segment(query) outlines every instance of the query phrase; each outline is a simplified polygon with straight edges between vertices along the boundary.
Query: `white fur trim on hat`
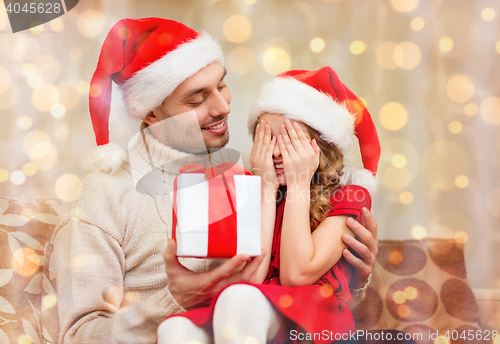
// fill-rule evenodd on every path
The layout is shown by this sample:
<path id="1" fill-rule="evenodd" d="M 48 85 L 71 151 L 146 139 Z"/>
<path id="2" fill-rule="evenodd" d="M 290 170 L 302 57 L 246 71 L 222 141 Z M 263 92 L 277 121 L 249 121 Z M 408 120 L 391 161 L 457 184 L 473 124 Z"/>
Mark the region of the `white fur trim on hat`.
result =
<path id="1" fill-rule="evenodd" d="M 224 60 L 223 53 L 220 46 L 209 34 L 202 32 L 197 38 L 181 44 L 175 49 L 136 73 L 131 78 L 121 85 L 123 99 L 131 115 L 141 119 L 145 117 L 148 113 L 162 104 L 163 100 L 169 96 L 181 83 L 211 63 L 217 61 L 224 65 Z"/>
<path id="2" fill-rule="evenodd" d="M 248 123 L 249 134 L 253 134 L 259 116 L 265 113 L 270 113 L 281 114 L 290 119 L 302 122 L 318 131 L 323 139 L 334 144 L 343 154 L 354 141 L 354 118 L 343 104 L 336 103 L 329 95 L 325 94 L 306 84 L 291 77 L 278 77 L 265 84 L 255 103 L 250 112 Z"/>
<path id="3" fill-rule="evenodd" d="M 377 189 L 377 182 L 376 178 L 369 170 L 363 168 L 355 169 L 352 171 L 344 173 L 347 174 L 346 179 L 346 184 L 351 185 L 358 185 L 363 187 L 368 190 L 368 191 L 372 197 L 375 196 Z"/>
<path id="4" fill-rule="evenodd" d="M 91 155 L 89 163 L 90 165 L 90 172 L 101 172 L 105 173 L 114 174 L 122 165 L 127 159 L 127 155 L 123 148 L 118 144 L 114 142 L 110 142 L 110 143 L 96 147 L 93 151 Z"/>

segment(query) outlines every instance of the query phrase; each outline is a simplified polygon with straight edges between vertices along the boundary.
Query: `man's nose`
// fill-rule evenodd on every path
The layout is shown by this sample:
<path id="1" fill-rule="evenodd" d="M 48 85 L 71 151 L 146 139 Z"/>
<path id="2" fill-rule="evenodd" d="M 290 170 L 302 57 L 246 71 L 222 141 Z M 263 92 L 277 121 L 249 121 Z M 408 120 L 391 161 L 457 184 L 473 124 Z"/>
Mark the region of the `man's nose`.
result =
<path id="1" fill-rule="evenodd" d="M 226 98 L 221 92 L 217 91 L 216 91 L 214 96 L 214 100 L 212 108 L 209 114 L 213 117 L 218 117 L 222 115 L 226 115 L 230 113 L 231 110 L 229 101 Z"/>

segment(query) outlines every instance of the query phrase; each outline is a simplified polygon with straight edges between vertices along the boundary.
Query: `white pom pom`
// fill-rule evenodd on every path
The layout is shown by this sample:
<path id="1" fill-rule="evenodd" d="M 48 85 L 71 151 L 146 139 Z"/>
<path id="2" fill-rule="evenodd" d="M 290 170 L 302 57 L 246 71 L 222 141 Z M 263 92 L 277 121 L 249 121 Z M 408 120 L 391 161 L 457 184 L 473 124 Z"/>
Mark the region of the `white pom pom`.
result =
<path id="1" fill-rule="evenodd" d="M 346 184 L 353 185 L 358 185 L 366 188 L 372 197 L 375 196 L 377 188 L 377 182 L 376 178 L 370 171 L 366 169 L 361 168 L 359 169 L 355 169 L 348 173 Z"/>
<path id="2" fill-rule="evenodd" d="M 112 142 L 105 145 L 99 146 L 93 150 L 89 163 L 90 163 L 90 171 L 93 172 L 97 172 L 97 171 L 105 173 L 114 174 L 127 159 L 126 153 L 122 147 L 116 143 Z"/>

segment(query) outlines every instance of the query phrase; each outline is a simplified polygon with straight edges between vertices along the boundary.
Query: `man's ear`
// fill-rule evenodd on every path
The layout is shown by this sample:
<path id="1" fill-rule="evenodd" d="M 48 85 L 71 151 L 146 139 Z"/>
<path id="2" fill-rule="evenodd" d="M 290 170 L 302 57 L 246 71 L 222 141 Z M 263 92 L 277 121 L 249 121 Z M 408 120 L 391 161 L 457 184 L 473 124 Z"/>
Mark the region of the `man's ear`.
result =
<path id="1" fill-rule="evenodd" d="M 159 108 L 157 108 L 152 111 L 151 111 L 145 116 L 143 120 L 146 124 L 151 125 L 155 124 L 155 123 L 159 122 L 160 118 L 160 113 Z"/>

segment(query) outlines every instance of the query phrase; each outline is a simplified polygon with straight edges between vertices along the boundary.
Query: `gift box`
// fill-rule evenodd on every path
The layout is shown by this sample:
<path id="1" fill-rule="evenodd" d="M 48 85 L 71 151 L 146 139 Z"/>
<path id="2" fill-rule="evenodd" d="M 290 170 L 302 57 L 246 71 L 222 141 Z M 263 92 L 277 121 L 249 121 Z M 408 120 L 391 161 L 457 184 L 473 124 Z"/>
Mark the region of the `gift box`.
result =
<path id="1" fill-rule="evenodd" d="M 261 254 L 261 179 L 235 164 L 229 162 L 225 162 L 217 166 L 208 168 L 201 165 L 186 165 L 179 170 L 180 174 L 174 179 L 173 199 L 172 236 L 177 243 L 177 255 L 185 257 L 210 258 L 229 258 L 238 254 L 247 254 L 251 256 L 257 256 Z"/>

